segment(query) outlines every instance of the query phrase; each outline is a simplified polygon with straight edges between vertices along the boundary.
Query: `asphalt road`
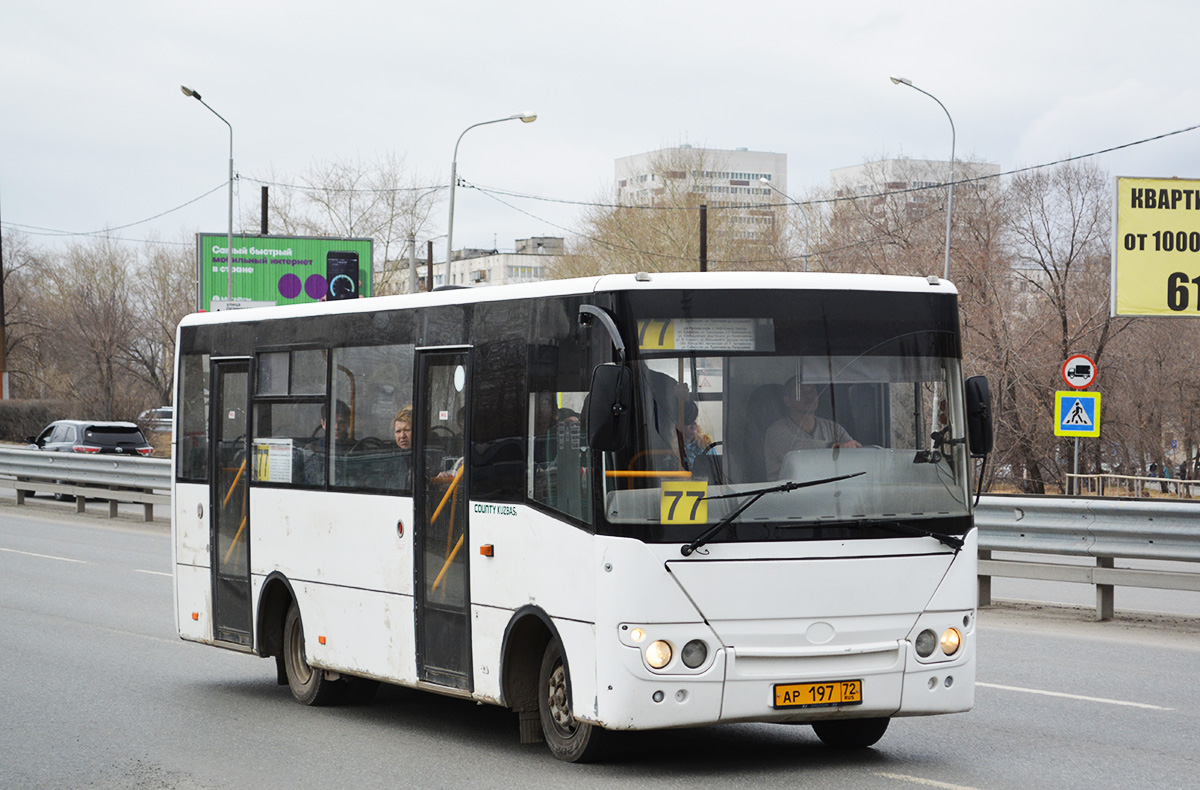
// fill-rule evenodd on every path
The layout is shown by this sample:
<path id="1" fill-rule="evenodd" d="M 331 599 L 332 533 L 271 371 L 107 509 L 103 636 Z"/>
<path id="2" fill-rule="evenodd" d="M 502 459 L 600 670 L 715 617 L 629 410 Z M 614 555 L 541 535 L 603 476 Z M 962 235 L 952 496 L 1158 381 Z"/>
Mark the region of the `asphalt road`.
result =
<path id="1" fill-rule="evenodd" d="M 168 531 L 163 521 L 145 526 L 135 514 L 116 520 L 50 507 L 19 508 L 0 500 L 0 788 L 191 788 L 562 787 L 768 787 L 857 788 L 1195 787 L 1200 770 L 1195 734 L 1200 731 L 1200 619 L 1122 614 L 1112 623 L 1092 623 L 1090 610 L 1010 603 L 980 612 L 979 681 L 975 711 L 955 716 L 896 720 L 876 749 L 848 755 L 828 750 L 805 726 L 739 725 L 624 735 L 609 763 L 583 766 L 559 763 L 540 745 L 519 745 L 515 716 L 506 710 L 390 687 L 368 706 L 316 709 L 299 706 L 276 681 L 273 662 L 179 641 L 172 621 Z"/>

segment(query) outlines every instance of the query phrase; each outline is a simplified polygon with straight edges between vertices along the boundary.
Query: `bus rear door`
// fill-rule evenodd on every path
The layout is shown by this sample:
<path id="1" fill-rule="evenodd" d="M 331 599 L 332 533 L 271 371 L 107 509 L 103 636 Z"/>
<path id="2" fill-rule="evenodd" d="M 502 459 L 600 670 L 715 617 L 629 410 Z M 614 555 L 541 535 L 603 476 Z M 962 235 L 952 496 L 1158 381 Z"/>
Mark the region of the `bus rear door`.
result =
<path id="1" fill-rule="evenodd" d="M 415 559 L 416 625 L 418 676 L 423 681 L 465 690 L 472 690 L 469 605 L 468 494 L 468 421 L 470 355 L 468 350 L 418 351 L 414 492 L 416 511 Z"/>
<path id="2" fill-rule="evenodd" d="M 214 393 L 210 467 L 212 478 L 210 511 L 212 515 L 210 540 L 213 608 L 213 637 L 218 642 L 227 643 L 248 649 L 252 647 L 249 547 L 250 539 L 248 484 L 250 476 L 248 445 L 250 384 L 250 365 L 247 359 L 213 361 L 212 378 Z"/>

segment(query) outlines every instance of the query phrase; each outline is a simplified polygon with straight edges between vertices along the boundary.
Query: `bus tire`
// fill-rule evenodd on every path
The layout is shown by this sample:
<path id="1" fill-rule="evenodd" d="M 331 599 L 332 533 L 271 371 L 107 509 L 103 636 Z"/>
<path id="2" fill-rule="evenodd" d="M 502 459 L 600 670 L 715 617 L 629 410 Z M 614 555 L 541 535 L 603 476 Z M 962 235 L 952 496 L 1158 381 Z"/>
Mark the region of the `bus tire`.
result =
<path id="1" fill-rule="evenodd" d="M 888 728 L 890 718 L 875 718 L 835 720 L 813 722 L 812 726 L 819 739 L 828 746 L 837 749 L 860 749 L 872 746 L 880 740 Z"/>
<path id="2" fill-rule="evenodd" d="M 297 604 L 292 601 L 285 618 L 283 636 L 283 659 L 289 687 L 296 700 L 302 704 L 316 706 L 329 705 L 339 702 L 345 687 L 341 684 L 326 678 L 324 670 L 312 667 L 308 664 L 304 649 L 303 625 Z"/>
<path id="3" fill-rule="evenodd" d="M 605 733 L 601 728 L 576 720 L 571 711 L 568 690 L 568 678 L 561 645 L 557 639 L 552 639 L 546 647 L 540 666 L 537 697 L 540 722 L 545 740 L 554 757 L 567 762 L 589 762 L 596 759 L 601 753 Z"/>

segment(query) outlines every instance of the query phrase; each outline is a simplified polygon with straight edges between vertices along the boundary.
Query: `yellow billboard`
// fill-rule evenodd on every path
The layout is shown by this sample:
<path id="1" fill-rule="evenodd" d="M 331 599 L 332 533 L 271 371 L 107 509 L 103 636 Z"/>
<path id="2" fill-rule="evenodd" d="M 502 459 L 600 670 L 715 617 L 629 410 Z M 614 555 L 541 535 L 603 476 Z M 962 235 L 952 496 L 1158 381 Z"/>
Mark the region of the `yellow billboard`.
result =
<path id="1" fill-rule="evenodd" d="M 1112 267 L 1112 315 L 1122 315 L 1200 317 L 1200 180 L 1132 178 L 1119 176 L 1116 180 L 1113 260 Z"/>

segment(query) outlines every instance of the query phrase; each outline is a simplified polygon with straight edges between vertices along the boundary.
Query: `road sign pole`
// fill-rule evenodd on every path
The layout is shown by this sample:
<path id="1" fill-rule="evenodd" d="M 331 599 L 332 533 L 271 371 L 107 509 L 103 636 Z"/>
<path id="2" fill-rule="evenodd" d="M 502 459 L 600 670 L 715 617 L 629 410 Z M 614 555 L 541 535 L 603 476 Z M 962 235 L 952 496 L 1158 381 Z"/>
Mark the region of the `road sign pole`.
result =
<path id="1" fill-rule="evenodd" d="M 1074 440 L 1074 477 L 1073 494 L 1078 497 L 1079 494 L 1079 444 L 1080 440 L 1077 436 Z"/>

